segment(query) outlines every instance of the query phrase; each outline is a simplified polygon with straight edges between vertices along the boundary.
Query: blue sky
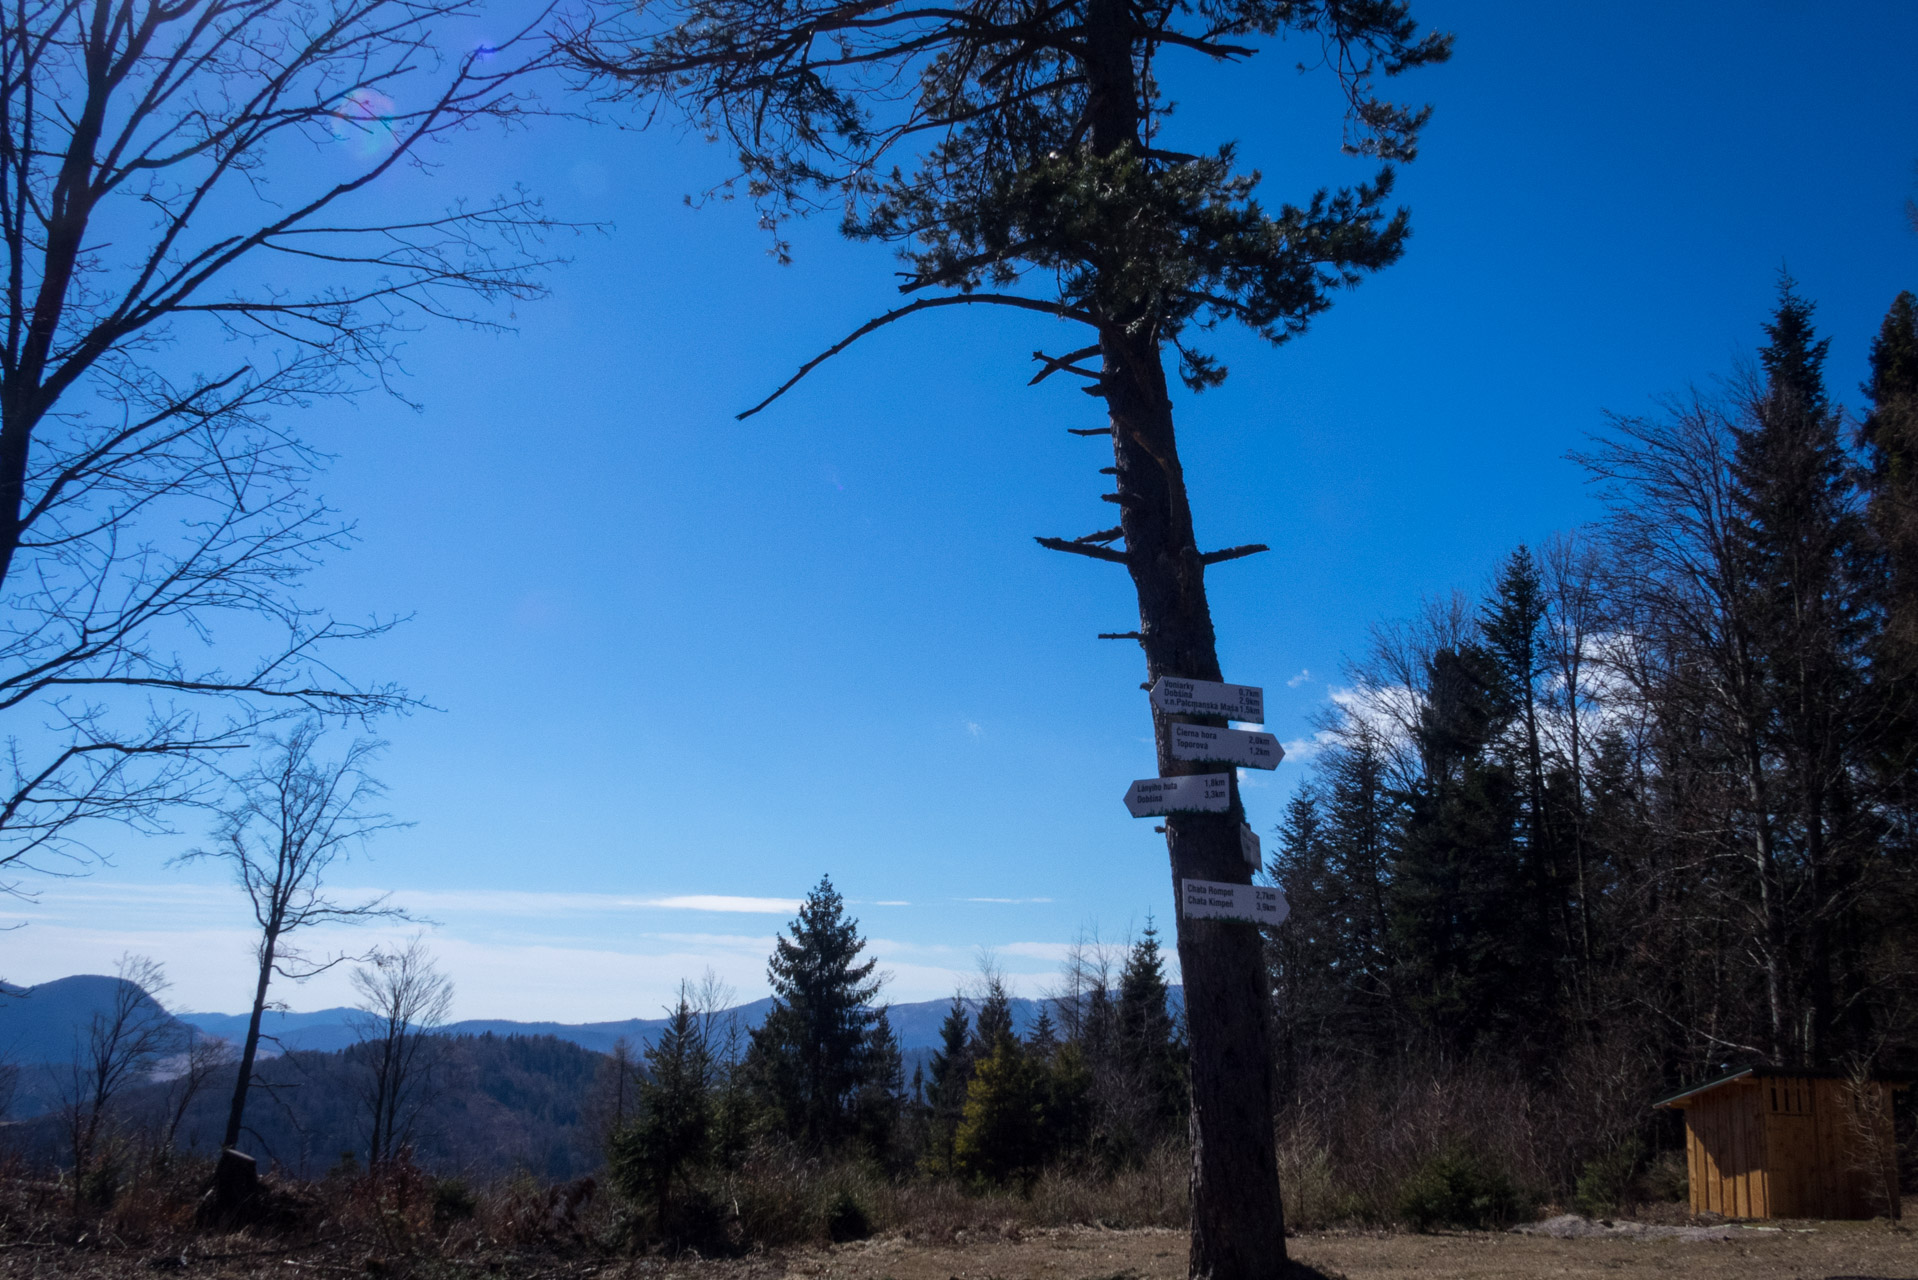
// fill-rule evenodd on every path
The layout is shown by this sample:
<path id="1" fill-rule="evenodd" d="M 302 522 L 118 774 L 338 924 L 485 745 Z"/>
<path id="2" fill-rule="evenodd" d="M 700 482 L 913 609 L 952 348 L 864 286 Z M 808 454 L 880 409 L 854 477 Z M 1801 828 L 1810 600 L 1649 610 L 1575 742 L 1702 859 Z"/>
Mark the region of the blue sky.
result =
<path id="1" fill-rule="evenodd" d="M 892 302 L 887 251 L 839 242 L 828 218 L 792 228 L 797 262 L 777 266 L 746 207 L 681 203 L 724 176 L 724 154 L 691 136 L 553 121 L 507 139 L 475 134 L 432 179 L 432 192 L 482 194 L 524 182 L 560 216 L 610 225 L 567 242 L 551 298 L 518 308 L 510 335 L 423 332 L 407 353 L 417 413 L 383 400 L 310 412 L 301 428 L 339 458 L 324 488 L 363 539 L 312 585 L 340 613 L 410 613 L 412 622 L 352 659 L 357 671 L 403 681 L 437 708 L 386 725 L 392 809 L 416 825 L 385 837 L 341 882 L 394 889 L 423 915 L 458 986 L 458 1017 L 652 1016 L 679 979 L 711 966 L 751 999 L 789 902 L 830 871 L 909 1001 L 948 993 L 991 947 L 1025 993 L 1042 989 L 1073 936 L 1171 924 L 1171 884 L 1161 841 L 1119 799 L 1153 764 L 1137 648 L 1092 638 L 1137 622 L 1124 571 L 1038 550 L 1033 534 L 1075 535 L 1101 526 L 1101 444 L 1064 431 L 1098 423 L 1097 404 L 1060 379 L 1030 391 L 1030 352 L 1067 336 L 1043 319 L 939 312 L 870 338 L 749 423 L 732 420 L 809 356 Z M 1227 678 L 1266 686 L 1271 730 L 1301 744 L 1371 622 L 1411 612 L 1422 593 L 1477 586 L 1507 550 L 1591 518 L 1593 501 L 1567 454 L 1603 417 L 1728 372 L 1753 349 L 1783 265 L 1818 304 L 1837 392 L 1855 402 L 1868 341 L 1896 290 L 1918 286 L 1918 244 L 1903 207 L 1918 191 L 1918 7 L 1894 3 L 1633 3 L 1588 7 L 1424 0 L 1414 12 L 1459 38 L 1452 64 L 1405 79 L 1401 92 L 1437 106 L 1420 158 L 1401 177 L 1416 232 L 1405 260 L 1346 296 L 1304 337 L 1276 351 L 1236 334 L 1215 335 L 1234 377 L 1179 406 L 1182 447 L 1203 545 L 1266 541 L 1273 552 L 1212 571 L 1212 600 Z M 119 840 L 113 866 L 6 909 L 31 925 L 0 937 L 0 972 L 18 982 L 104 969 L 128 947 L 167 963 L 179 1005 L 233 1011 L 247 998 L 243 922 L 215 873 L 166 870 L 182 840 Z M 1238 137 L 1271 202 L 1370 173 L 1339 153 L 1338 107 L 1322 79 L 1295 74 L 1302 47 L 1277 46 L 1243 67 L 1175 70 L 1173 135 L 1192 146 Z M 1305 768 L 1296 756 L 1245 793 L 1254 825 L 1268 833 Z M 281 992 L 295 1008 L 339 1002 L 342 985 Z"/>

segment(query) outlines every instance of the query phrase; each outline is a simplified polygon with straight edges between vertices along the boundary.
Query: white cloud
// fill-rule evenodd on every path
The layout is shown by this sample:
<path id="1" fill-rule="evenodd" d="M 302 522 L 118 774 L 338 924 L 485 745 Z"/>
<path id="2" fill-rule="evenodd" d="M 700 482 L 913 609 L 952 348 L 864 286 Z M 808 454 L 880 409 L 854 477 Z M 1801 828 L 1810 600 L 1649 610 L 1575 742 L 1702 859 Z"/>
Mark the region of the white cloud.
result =
<path id="1" fill-rule="evenodd" d="M 1283 744 L 1286 762 L 1299 765 L 1307 763 L 1323 752 L 1334 741 L 1335 735 L 1326 731 L 1319 731 L 1310 737 L 1291 740 Z"/>
<path id="2" fill-rule="evenodd" d="M 1296 688 L 1310 680 L 1311 676 L 1309 669 L 1302 669 L 1299 673 L 1285 681 L 1288 688 Z"/>
<path id="3" fill-rule="evenodd" d="M 711 968 L 747 1002 L 766 995 L 765 968 L 777 922 L 765 917 L 795 907 L 792 899 L 699 895 L 666 897 L 448 890 L 400 893 L 395 899 L 441 922 L 428 932 L 428 944 L 457 989 L 454 1017 L 577 1022 L 657 1016 L 673 999 L 679 983 Z M 0 936 L 0 976 L 26 986 L 78 973 L 110 973 L 118 956 L 129 951 L 161 961 L 174 983 L 165 1003 L 177 1009 L 237 1012 L 248 1003 L 256 937 L 237 891 L 228 886 L 174 881 L 150 884 L 76 880 L 45 884 L 38 905 L 10 904 L 1 913 L 28 926 Z M 896 1003 L 936 999 L 976 980 L 976 947 L 871 938 L 871 952 L 891 976 L 885 995 Z M 1050 983 L 1068 944 L 1029 939 L 995 946 L 1024 994 L 1036 994 Z M 407 937 L 417 926 L 383 923 L 375 927 L 314 929 L 302 941 L 309 954 L 357 956 Z M 271 995 L 294 1009 L 311 1010 L 353 1004 L 348 964 L 306 983 L 276 982 Z M 645 929 L 635 924 L 699 923 L 701 911 L 716 911 L 721 931 Z M 724 932 L 725 912 L 750 929 L 748 933 Z M 644 909 L 681 912 L 645 922 Z"/>
<path id="4" fill-rule="evenodd" d="M 683 895 L 663 898 L 637 900 L 633 905 L 677 910 L 790 915 L 799 909 L 802 900 L 796 899 L 718 895 Z"/>
<path id="5" fill-rule="evenodd" d="M 912 905 L 910 901 L 904 900 L 875 900 L 870 904 L 875 906 L 898 907 L 906 907 Z"/>
<path id="6" fill-rule="evenodd" d="M 985 733 L 983 726 L 977 722 L 968 720 L 964 721 L 964 728 L 969 735 L 975 738 L 983 737 Z"/>

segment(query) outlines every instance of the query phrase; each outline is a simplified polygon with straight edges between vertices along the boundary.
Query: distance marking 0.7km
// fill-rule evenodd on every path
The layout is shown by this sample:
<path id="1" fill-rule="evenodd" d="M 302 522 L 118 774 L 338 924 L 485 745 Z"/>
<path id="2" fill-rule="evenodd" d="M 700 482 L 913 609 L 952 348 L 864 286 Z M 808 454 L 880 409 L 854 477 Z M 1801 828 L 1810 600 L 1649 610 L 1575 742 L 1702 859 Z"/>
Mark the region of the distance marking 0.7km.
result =
<path id="1" fill-rule="evenodd" d="M 1151 706 L 1163 713 L 1216 716 L 1234 721 L 1263 724 L 1263 691 L 1260 687 L 1160 676 L 1150 690 Z"/>

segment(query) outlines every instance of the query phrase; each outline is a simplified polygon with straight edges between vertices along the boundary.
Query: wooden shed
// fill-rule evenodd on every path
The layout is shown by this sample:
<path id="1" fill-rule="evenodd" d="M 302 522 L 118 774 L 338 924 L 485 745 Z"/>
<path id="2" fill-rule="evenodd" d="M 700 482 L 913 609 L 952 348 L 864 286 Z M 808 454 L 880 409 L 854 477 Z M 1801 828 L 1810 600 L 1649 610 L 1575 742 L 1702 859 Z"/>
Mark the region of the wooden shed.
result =
<path id="1" fill-rule="evenodd" d="M 1892 1121 L 1893 1092 L 1906 1085 L 1875 1081 L 1861 1088 L 1838 1074 L 1751 1066 L 1661 1099 L 1655 1105 L 1685 1112 L 1690 1201 L 1694 1213 L 1712 1212 L 1735 1218 L 1868 1218 L 1887 1210 L 1898 1213 L 1896 1160 Z"/>

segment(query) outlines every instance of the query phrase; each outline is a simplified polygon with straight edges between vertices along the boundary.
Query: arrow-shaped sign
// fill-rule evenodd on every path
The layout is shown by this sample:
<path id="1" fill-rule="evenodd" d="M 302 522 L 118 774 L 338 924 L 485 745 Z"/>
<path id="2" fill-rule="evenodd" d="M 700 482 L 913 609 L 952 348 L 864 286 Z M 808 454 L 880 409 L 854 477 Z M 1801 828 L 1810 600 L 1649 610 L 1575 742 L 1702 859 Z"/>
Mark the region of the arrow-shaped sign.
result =
<path id="1" fill-rule="evenodd" d="M 1157 816 L 1180 811 L 1225 812 L 1230 806 L 1230 774 L 1207 774 L 1135 780 L 1125 793 L 1124 802 L 1133 817 Z"/>
<path id="2" fill-rule="evenodd" d="M 1150 692 L 1151 705 L 1162 713 L 1216 716 L 1247 723 L 1263 723 L 1263 688 L 1162 676 L 1154 682 Z"/>
<path id="3" fill-rule="evenodd" d="M 1244 767 L 1266 770 L 1275 769 L 1284 757 L 1284 750 L 1273 734 L 1182 723 L 1174 723 L 1169 726 L 1172 758 L 1185 761 L 1225 762 Z"/>
<path id="4" fill-rule="evenodd" d="M 1282 891 L 1276 888 L 1183 878 L 1180 882 L 1180 909 L 1187 918 L 1210 918 L 1240 920 L 1271 926 L 1282 924 L 1289 914 L 1289 906 Z"/>

